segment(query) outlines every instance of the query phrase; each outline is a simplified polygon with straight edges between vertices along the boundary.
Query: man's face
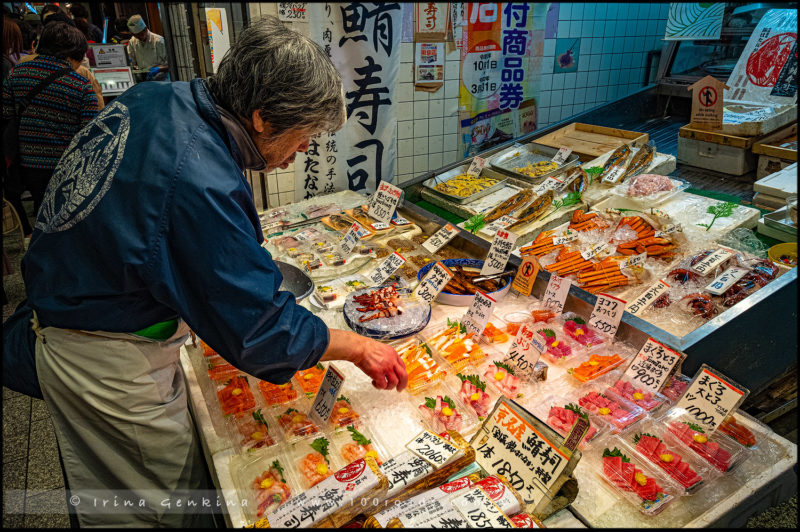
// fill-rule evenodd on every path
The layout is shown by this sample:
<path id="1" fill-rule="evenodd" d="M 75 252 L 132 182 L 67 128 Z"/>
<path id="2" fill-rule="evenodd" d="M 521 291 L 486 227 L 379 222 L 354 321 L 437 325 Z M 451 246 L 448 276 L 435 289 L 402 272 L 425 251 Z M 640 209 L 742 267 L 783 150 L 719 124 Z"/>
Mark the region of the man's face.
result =
<path id="1" fill-rule="evenodd" d="M 267 167 L 264 171 L 269 172 L 277 168 L 286 169 L 294 160 L 297 152 L 307 152 L 312 132 L 305 130 L 290 130 L 276 136 L 270 136 L 264 133 L 259 133 L 254 140 L 255 144 L 267 163 Z"/>
<path id="2" fill-rule="evenodd" d="M 133 34 L 133 37 L 143 42 L 146 41 L 148 34 L 148 29 L 146 28 L 140 32 Z"/>

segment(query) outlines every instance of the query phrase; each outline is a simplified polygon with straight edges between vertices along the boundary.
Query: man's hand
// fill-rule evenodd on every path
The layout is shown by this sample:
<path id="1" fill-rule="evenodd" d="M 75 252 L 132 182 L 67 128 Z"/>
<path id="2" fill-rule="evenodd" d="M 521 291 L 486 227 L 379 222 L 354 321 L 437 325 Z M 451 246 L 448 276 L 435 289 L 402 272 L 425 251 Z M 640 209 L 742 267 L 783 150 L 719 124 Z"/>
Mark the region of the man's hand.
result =
<path id="1" fill-rule="evenodd" d="M 331 329 L 329 346 L 321 360 L 346 360 L 352 362 L 371 378 L 373 386 L 379 389 L 395 389 L 399 392 L 407 386 L 407 375 L 405 366 L 393 347 L 382 343 L 356 334 L 352 332 L 335 329 Z"/>
<path id="2" fill-rule="evenodd" d="M 160 72 L 160 68 L 159 66 L 155 66 L 150 69 L 148 74 L 146 78 L 147 81 L 152 80 L 155 75 L 156 75 Z"/>

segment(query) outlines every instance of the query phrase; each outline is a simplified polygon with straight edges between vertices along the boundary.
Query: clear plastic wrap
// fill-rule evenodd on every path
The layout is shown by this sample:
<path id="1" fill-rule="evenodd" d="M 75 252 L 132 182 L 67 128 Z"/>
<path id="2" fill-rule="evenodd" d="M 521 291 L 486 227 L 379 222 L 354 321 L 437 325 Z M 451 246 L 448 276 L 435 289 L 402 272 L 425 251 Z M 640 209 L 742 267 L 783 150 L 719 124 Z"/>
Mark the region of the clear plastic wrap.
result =
<path id="1" fill-rule="evenodd" d="M 443 380 L 448 374 L 444 368 L 444 364 L 438 357 L 433 355 L 433 351 L 418 335 L 408 339 L 391 344 L 395 349 L 406 367 L 408 378 L 407 390 L 412 393 L 424 388 L 432 383 Z"/>
<path id="2" fill-rule="evenodd" d="M 216 382 L 227 381 L 242 372 L 236 368 L 225 360 L 224 358 L 217 354 L 215 354 L 204 359 L 207 365 L 209 379 Z"/>
<path id="3" fill-rule="evenodd" d="M 674 403 L 676 403 L 683 394 L 691 381 L 691 378 L 680 373 L 676 373 L 668 380 L 661 392 L 668 399 Z"/>
<path id="4" fill-rule="evenodd" d="M 294 375 L 294 379 L 297 385 L 303 392 L 307 398 L 312 399 L 316 394 L 320 387 L 327 367 L 320 362 L 313 367 L 306 370 L 299 371 Z"/>
<path id="5" fill-rule="evenodd" d="M 235 446 L 240 452 L 252 453 L 260 449 L 265 449 L 282 443 L 280 432 L 277 428 L 277 422 L 266 408 L 258 407 L 252 409 L 241 417 L 231 419 L 228 424 L 229 435 Z"/>
<path id="6" fill-rule="evenodd" d="M 764 259 L 768 259 L 768 248 L 755 234 L 752 230 L 744 227 L 738 227 L 726 233 L 716 240 L 719 244 L 737 250 L 742 251 L 759 258 Z"/>
<path id="7" fill-rule="evenodd" d="M 348 464 L 353 462 L 366 456 L 372 456 L 379 467 L 389 456 L 381 440 L 369 429 L 362 427 L 356 427 L 352 425 L 348 425 L 340 430 L 336 430 L 330 437 L 331 441 L 339 452 L 339 456 L 344 463 Z"/>
<path id="8" fill-rule="evenodd" d="M 720 471 L 724 473 L 732 471 L 734 467 L 750 456 L 750 451 L 723 433 L 716 433 L 711 436 L 707 436 L 704 429 L 691 423 L 680 409 L 675 409 L 666 414 L 660 421 L 666 429 L 663 433 L 664 442 L 670 442 L 694 453 Z"/>
<path id="9" fill-rule="evenodd" d="M 663 412 L 671 403 L 667 397 L 657 392 L 651 391 L 641 386 L 635 385 L 623 376 L 615 382 L 611 390 L 616 394 L 631 403 L 643 409 L 651 416 L 656 416 Z"/>
<path id="10" fill-rule="evenodd" d="M 610 432 L 617 433 L 646 418 L 647 414 L 643 409 L 627 401 L 615 394 L 607 388 L 589 384 L 581 387 L 578 392 L 570 398 L 588 412 L 591 420 L 608 427 Z"/>
<path id="11" fill-rule="evenodd" d="M 224 416 L 242 417 L 248 411 L 256 406 L 255 398 L 249 382 L 254 378 L 249 378 L 242 373 L 233 377 L 229 380 L 217 383 L 216 392 L 223 417 Z"/>
<path id="12" fill-rule="evenodd" d="M 358 428 L 363 426 L 363 419 L 362 414 L 364 411 L 355 393 L 341 393 L 333 405 L 330 416 L 328 420 L 328 426 L 334 429 L 338 429 L 352 425 Z"/>
<path id="13" fill-rule="evenodd" d="M 691 184 L 683 180 L 655 174 L 640 174 L 611 189 L 609 194 L 625 198 L 638 204 L 644 208 L 658 206 L 670 200 L 677 194 L 689 188 Z"/>
<path id="14" fill-rule="evenodd" d="M 428 428 L 436 434 L 449 430 L 453 430 L 463 434 L 470 434 L 477 429 L 479 421 L 473 409 L 464 404 L 458 394 L 442 383 L 438 383 L 415 394 L 410 394 L 409 399 L 412 407 L 418 411 L 420 416 Z"/>
<path id="15" fill-rule="evenodd" d="M 579 444 L 579 450 L 584 451 L 590 448 L 599 441 L 609 432 L 608 424 L 599 423 L 594 420 L 587 410 L 579 406 L 575 400 L 565 398 L 560 394 L 541 397 L 537 396 L 535 400 L 528 403 L 528 409 L 560 435 L 566 438 L 579 417 L 586 417 L 591 425 Z"/>
<path id="16" fill-rule="evenodd" d="M 563 323 L 562 332 L 572 341 L 583 346 L 588 349 L 592 350 L 602 345 L 608 343 L 607 337 L 588 325 L 585 319 L 573 313 L 566 313 L 562 315 Z"/>
<path id="17" fill-rule="evenodd" d="M 482 377 L 477 369 L 468 366 L 460 372 L 456 373 L 455 378 L 458 379 L 458 384 L 452 379 L 448 379 L 451 389 L 458 385 L 458 396 L 463 403 L 476 415 L 479 421 L 483 421 L 490 413 L 500 394 L 495 388 L 486 384 L 486 379 Z"/>
<path id="18" fill-rule="evenodd" d="M 296 400 L 299 396 L 298 392 L 291 381 L 283 384 L 275 384 L 262 380 L 257 380 L 257 386 L 265 402 L 268 406 L 273 407 L 290 403 Z"/>
<path id="19" fill-rule="evenodd" d="M 574 379 L 584 383 L 591 381 L 608 374 L 616 370 L 617 373 L 627 365 L 632 354 L 629 352 L 619 349 L 614 346 L 607 346 L 602 349 L 590 352 L 577 358 L 573 358 L 572 365 L 567 371 Z"/>
<path id="20" fill-rule="evenodd" d="M 416 333 L 425 328 L 430 318 L 431 308 L 429 304 L 413 295 L 410 290 L 404 289 L 398 290 L 390 284 L 384 286 L 358 290 L 347 295 L 343 310 L 346 323 L 357 333 L 374 338 L 390 340 L 405 338 Z"/>
<path id="21" fill-rule="evenodd" d="M 341 457 L 341 452 L 326 433 L 315 438 L 309 438 L 294 443 L 289 452 L 291 464 L 302 488 L 307 490 L 329 477 L 346 465 Z"/>
<path id="22" fill-rule="evenodd" d="M 538 386 L 536 380 L 527 380 L 517 375 L 514 368 L 505 363 L 490 359 L 488 359 L 477 368 L 481 378 L 503 395 L 510 399 L 517 401 L 523 401 L 535 394 Z"/>
<path id="23" fill-rule="evenodd" d="M 306 415 L 307 405 L 303 402 L 297 402 L 284 408 L 282 407 L 275 411 L 275 416 L 279 426 L 282 430 L 283 436 L 286 441 L 291 442 L 318 436 L 321 432 L 320 428 Z"/>
<path id="24" fill-rule="evenodd" d="M 488 356 L 485 350 L 480 345 L 472 332 L 467 332 L 466 327 L 457 319 L 449 319 L 427 328 L 423 335 L 428 345 L 434 349 L 440 357 L 452 366 L 456 372 L 460 371 L 468 365 L 476 366 Z"/>
<path id="25" fill-rule="evenodd" d="M 245 518 L 251 524 L 282 505 L 288 500 L 301 492 L 302 488 L 290 465 L 290 460 L 285 452 L 273 448 L 264 453 L 255 453 L 248 455 L 240 455 L 233 458 L 230 464 L 231 475 L 238 493 L 247 503 L 244 507 Z"/>

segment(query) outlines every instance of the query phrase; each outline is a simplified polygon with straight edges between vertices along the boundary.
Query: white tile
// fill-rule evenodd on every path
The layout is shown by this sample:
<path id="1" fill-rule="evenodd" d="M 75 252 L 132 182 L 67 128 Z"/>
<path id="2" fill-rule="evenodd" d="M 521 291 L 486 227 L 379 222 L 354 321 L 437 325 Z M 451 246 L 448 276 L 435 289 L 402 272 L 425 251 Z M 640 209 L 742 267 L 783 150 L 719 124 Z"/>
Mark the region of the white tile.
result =
<path id="1" fill-rule="evenodd" d="M 404 185 L 406 182 L 411 180 L 413 176 L 413 174 L 400 174 L 397 172 L 395 172 L 394 181 L 396 185 Z"/>
<path id="2" fill-rule="evenodd" d="M 592 54 L 598 54 L 602 53 L 603 49 L 603 36 L 606 34 L 602 31 L 592 38 Z"/>
<path id="3" fill-rule="evenodd" d="M 540 90 L 551 90 L 553 81 L 553 74 L 542 74 L 540 81 Z"/>
<path id="4" fill-rule="evenodd" d="M 412 156 L 414 153 L 413 139 L 403 139 L 397 141 L 397 153 L 398 157 L 403 157 Z"/>
<path id="5" fill-rule="evenodd" d="M 426 91 L 416 90 L 416 87 L 413 93 L 413 99 L 415 103 L 418 102 L 426 102 L 428 101 L 430 96 L 428 92 Z"/>
<path id="6" fill-rule="evenodd" d="M 561 12 L 562 7 L 559 13 L 559 21 L 557 27 L 557 38 L 564 38 L 569 37 L 570 25 L 570 21 L 566 20 Z"/>
<path id="7" fill-rule="evenodd" d="M 287 205 L 294 202 L 294 190 L 286 192 L 281 192 L 279 195 L 279 202 L 280 206 Z"/>
<path id="8" fill-rule="evenodd" d="M 442 152 L 444 149 L 444 135 L 433 135 L 428 137 L 428 152 L 433 153 Z"/>
<path id="9" fill-rule="evenodd" d="M 408 102 L 413 101 L 413 83 L 398 83 L 397 88 L 395 92 L 395 97 L 397 102 Z"/>
<path id="10" fill-rule="evenodd" d="M 401 63 L 413 63 L 414 59 L 414 43 L 400 43 L 400 59 Z"/>
<path id="11" fill-rule="evenodd" d="M 415 137 L 413 140 L 413 156 L 423 155 L 428 153 L 428 136 L 423 136 L 421 137 Z"/>
<path id="12" fill-rule="evenodd" d="M 540 128 L 547 124 L 549 119 L 550 111 L 550 107 L 538 108 L 538 117 L 537 115 L 538 123 L 538 128 Z"/>
<path id="13" fill-rule="evenodd" d="M 414 134 L 413 131 L 413 121 L 409 120 L 400 120 L 396 123 L 398 124 L 398 139 L 404 139 L 413 138 Z"/>
<path id="14" fill-rule="evenodd" d="M 280 174 L 277 176 L 278 186 L 278 192 L 280 193 L 289 192 L 294 190 L 294 174 Z"/>
<path id="15" fill-rule="evenodd" d="M 607 95 L 608 87 L 606 86 L 598 86 L 597 91 L 596 102 L 600 103 L 604 103 L 608 100 Z"/>
<path id="16" fill-rule="evenodd" d="M 430 136 L 439 135 L 443 134 L 444 120 L 443 118 L 428 118 L 428 135 Z"/>
<path id="17" fill-rule="evenodd" d="M 647 27 L 646 34 L 649 35 L 653 35 L 657 33 L 658 25 L 659 25 L 659 21 L 654 19 L 652 19 L 647 22 Z"/>
<path id="18" fill-rule="evenodd" d="M 457 63 L 451 63 L 445 65 L 444 74 L 445 80 L 455 79 L 459 79 L 459 69 Z"/>
<path id="19" fill-rule="evenodd" d="M 419 119 L 413 121 L 413 135 L 415 138 L 420 137 L 427 137 L 428 133 L 428 119 Z"/>
<path id="20" fill-rule="evenodd" d="M 428 112 L 428 116 L 431 118 L 443 117 L 444 101 L 445 100 L 439 99 L 436 100 L 431 100 L 429 103 Z"/>
<path id="21" fill-rule="evenodd" d="M 441 168 L 443 165 L 442 158 L 443 160 L 443 154 L 440 152 L 436 153 L 430 153 L 428 156 L 428 165 L 430 170 L 435 170 Z"/>
<path id="22" fill-rule="evenodd" d="M 551 107 L 556 107 L 560 106 L 562 101 L 563 95 L 565 91 L 560 90 L 558 91 L 551 91 L 551 96 L 550 103 Z"/>
<path id="23" fill-rule="evenodd" d="M 277 176 L 275 172 L 271 172 L 266 175 L 267 179 L 268 193 L 271 194 L 278 192 L 278 187 Z"/>
<path id="24" fill-rule="evenodd" d="M 556 43 L 556 39 L 544 39 L 544 43 L 543 56 L 554 56 L 555 52 Z"/>
<path id="25" fill-rule="evenodd" d="M 444 134 L 443 137 L 442 151 L 446 152 L 458 149 L 457 148 L 458 140 L 458 134 Z"/>
<path id="26" fill-rule="evenodd" d="M 428 154 L 424 155 L 418 155 L 413 157 L 414 163 L 414 173 L 417 174 L 428 171 Z"/>
<path id="27" fill-rule="evenodd" d="M 276 192 L 275 194 L 269 194 L 268 197 L 268 207 L 270 208 L 274 208 L 279 206 L 280 204 L 279 196 Z"/>
<path id="28" fill-rule="evenodd" d="M 539 96 L 537 99 L 537 104 L 540 108 L 543 107 L 548 107 L 550 104 L 551 95 L 551 91 L 544 90 L 539 92 Z"/>
<path id="29" fill-rule="evenodd" d="M 413 105 L 414 110 L 413 117 L 415 120 L 419 119 L 428 118 L 428 102 L 426 101 L 421 102 L 415 101 Z"/>
<path id="30" fill-rule="evenodd" d="M 413 102 L 401 102 L 395 104 L 396 108 L 397 116 L 399 120 L 412 117 L 413 115 Z"/>
<path id="31" fill-rule="evenodd" d="M 556 91 L 559 90 L 563 90 L 565 85 L 564 86 L 564 81 L 565 73 L 559 73 L 557 74 L 553 74 L 552 90 Z"/>
<path id="32" fill-rule="evenodd" d="M 401 63 L 399 67 L 398 72 L 397 83 L 408 83 L 413 82 L 413 65 Z"/>
<path id="33" fill-rule="evenodd" d="M 460 61 L 460 50 L 457 49 L 447 53 L 445 57 L 447 62 L 448 61 Z"/>
<path id="34" fill-rule="evenodd" d="M 443 119 L 443 132 L 446 134 L 458 133 L 459 131 L 458 120 L 458 116 L 448 116 Z"/>
<path id="35" fill-rule="evenodd" d="M 458 98 L 446 98 L 442 101 L 444 101 L 444 109 L 443 116 L 447 117 L 448 116 L 456 114 L 458 110 Z"/>
<path id="36" fill-rule="evenodd" d="M 453 80 L 445 80 L 445 89 L 444 98 L 457 98 L 459 95 L 459 79 Z"/>
<path id="37" fill-rule="evenodd" d="M 459 160 L 459 154 L 458 150 L 452 150 L 454 151 L 444 152 L 442 156 L 442 166 L 448 165 L 453 163 Z"/>
<path id="38" fill-rule="evenodd" d="M 397 157 L 397 166 L 398 172 L 403 173 L 413 173 L 413 156 L 405 156 L 403 157 Z"/>

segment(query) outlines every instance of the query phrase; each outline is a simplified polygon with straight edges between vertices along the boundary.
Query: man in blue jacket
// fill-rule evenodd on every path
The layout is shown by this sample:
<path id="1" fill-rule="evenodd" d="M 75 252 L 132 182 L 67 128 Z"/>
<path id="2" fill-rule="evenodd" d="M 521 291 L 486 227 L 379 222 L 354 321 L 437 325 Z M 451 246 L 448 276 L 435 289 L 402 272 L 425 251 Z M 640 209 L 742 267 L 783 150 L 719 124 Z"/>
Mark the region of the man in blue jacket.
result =
<path id="1" fill-rule="evenodd" d="M 74 137 L 55 170 L 41 207 L 23 269 L 36 335 L 36 366 L 43 395 L 52 415 L 71 493 L 79 496 L 82 490 L 105 490 L 106 499 L 126 489 L 146 499 L 146 508 L 118 508 L 102 514 L 87 501 L 74 505 L 81 526 L 122 525 L 192 526 L 199 512 L 176 513 L 161 501 L 203 486 L 205 467 L 188 412 L 179 352 L 190 328 L 236 367 L 260 379 L 281 383 L 321 360 L 348 360 L 368 374 L 376 388 L 403 390 L 407 379 L 404 365 L 393 348 L 347 331 L 329 329 L 319 318 L 297 304 L 290 293 L 277 290 L 283 277 L 260 245 L 264 238 L 244 170 L 268 171 L 291 164 L 297 151 L 306 151 L 311 136 L 339 129 L 347 118 L 340 76 L 324 52 L 315 43 L 271 19 L 244 29 L 221 63 L 218 73 L 207 81 L 140 84 L 125 92 Z"/>

